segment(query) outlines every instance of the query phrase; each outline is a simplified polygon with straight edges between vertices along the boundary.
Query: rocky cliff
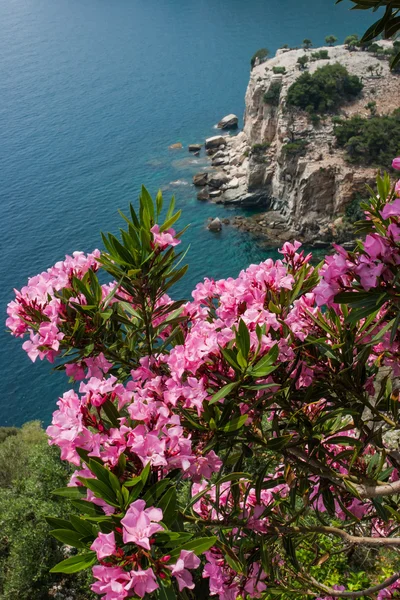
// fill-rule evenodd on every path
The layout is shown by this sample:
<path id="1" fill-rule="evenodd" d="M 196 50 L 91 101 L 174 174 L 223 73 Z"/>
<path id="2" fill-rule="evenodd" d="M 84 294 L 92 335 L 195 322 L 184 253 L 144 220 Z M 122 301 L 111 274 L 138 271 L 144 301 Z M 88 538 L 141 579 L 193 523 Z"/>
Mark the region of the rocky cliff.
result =
<path id="1" fill-rule="evenodd" d="M 228 181 L 220 198 L 221 202 L 264 203 L 267 208 L 276 210 L 271 218 L 281 231 L 277 237 L 281 239 L 296 236 L 306 241 L 332 238 L 332 222 L 338 224 L 347 204 L 351 201 L 356 192 L 365 193 L 365 183 L 372 183 L 376 174 L 375 169 L 354 166 L 346 162 L 344 152 L 336 147 L 333 129 L 332 116 L 327 116 L 318 123 L 313 124 L 308 114 L 302 111 L 288 110 L 286 100 L 288 89 L 301 74 L 297 64 L 298 58 L 306 54 L 311 58 L 312 51 L 296 50 L 278 50 L 275 57 L 257 66 L 252 70 L 246 94 L 246 106 L 243 131 L 238 136 L 226 138 L 226 142 L 212 158 L 214 165 L 226 173 Z M 329 59 L 310 61 L 308 70 L 311 74 L 322 65 L 339 63 L 345 66 L 351 74 L 357 75 L 365 85 L 362 94 L 354 103 L 344 105 L 338 114 L 343 117 L 359 114 L 367 117 L 370 113 L 366 106 L 370 102 L 375 102 L 378 115 L 391 112 L 400 105 L 400 75 L 390 74 L 388 61 L 361 50 L 351 52 L 342 45 L 332 48 L 319 48 L 328 52 Z M 275 87 L 280 87 L 280 96 L 273 102 L 265 103 L 264 95 Z M 290 152 L 287 145 L 300 142 L 305 144 L 300 152 Z M 268 229 L 269 221 L 265 214 L 263 227 Z M 383 47 L 391 42 L 381 42 Z"/>

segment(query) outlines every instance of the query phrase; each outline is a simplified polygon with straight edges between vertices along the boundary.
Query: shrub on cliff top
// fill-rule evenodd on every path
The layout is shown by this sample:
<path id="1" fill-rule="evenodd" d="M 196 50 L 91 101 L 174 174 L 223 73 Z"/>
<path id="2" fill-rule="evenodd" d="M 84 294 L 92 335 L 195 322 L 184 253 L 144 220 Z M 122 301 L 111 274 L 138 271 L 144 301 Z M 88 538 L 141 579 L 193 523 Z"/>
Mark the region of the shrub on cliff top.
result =
<path id="1" fill-rule="evenodd" d="M 387 168 L 390 164 L 392 155 L 400 152 L 400 109 L 396 109 L 391 115 L 382 116 L 378 115 L 367 118 L 363 118 L 359 116 L 354 116 L 347 120 L 343 120 L 335 125 L 335 134 L 338 145 L 346 150 L 347 156 L 350 162 L 366 165 L 381 166 Z"/>
<path id="2" fill-rule="evenodd" d="M 288 91 L 287 100 L 288 105 L 295 106 L 304 110 L 321 113 L 332 112 L 336 111 L 345 101 L 349 101 L 355 99 L 361 92 L 363 88 L 363 84 L 357 76 L 350 75 L 346 68 L 343 65 L 337 64 L 323 66 L 316 70 L 314 74 L 306 73 L 302 74 L 291 86 Z"/>
<path id="3" fill-rule="evenodd" d="M 267 58 L 269 55 L 269 50 L 266 48 L 261 48 L 255 52 L 251 59 L 251 68 L 252 70 L 254 66 L 257 58 L 259 59 L 260 63 L 264 62 Z"/>
<path id="4" fill-rule="evenodd" d="M 318 50 L 320 51 L 313 52 L 311 55 L 311 60 L 325 60 L 329 59 L 329 54 L 327 50 Z"/>
<path id="5" fill-rule="evenodd" d="M 274 74 L 286 74 L 286 68 L 283 66 L 274 66 L 273 69 L 272 68 Z"/>

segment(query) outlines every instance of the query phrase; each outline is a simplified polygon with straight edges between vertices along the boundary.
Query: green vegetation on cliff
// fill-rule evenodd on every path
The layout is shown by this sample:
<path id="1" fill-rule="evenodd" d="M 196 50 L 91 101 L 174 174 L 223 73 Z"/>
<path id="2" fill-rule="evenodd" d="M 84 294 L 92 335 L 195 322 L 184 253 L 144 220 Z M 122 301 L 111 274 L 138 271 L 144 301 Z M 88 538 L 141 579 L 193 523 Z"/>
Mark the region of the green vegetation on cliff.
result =
<path id="1" fill-rule="evenodd" d="M 344 102 L 355 99 L 362 91 L 363 85 L 360 79 L 356 76 L 350 75 L 345 66 L 337 64 L 323 66 L 318 69 L 312 75 L 308 72 L 302 74 L 291 86 L 288 91 L 287 100 L 288 105 L 294 106 L 312 113 L 321 113 L 334 112 L 340 108 Z"/>
<path id="2" fill-rule="evenodd" d="M 5 600 L 45 600 L 54 598 L 51 587 L 61 585 L 66 597 L 70 596 L 77 600 L 88 600 L 94 596 L 88 590 L 88 575 L 84 573 L 71 576 L 50 574 L 48 570 L 65 557 L 61 546 L 49 533 L 52 528 L 46 521 L 46 517 L 63 517 L 69 503 L 63 499 L 52 495 L 54 489 L 65 486 L 71 474 L 70 468 L 60 461 L 58 450 L 48 445 L 47 436 L 37 421 L 25 425 L 22 429 L 10 428 L 0 428 L 0 599 Z"/>
<path id="3" fill-rule="evenodd" d="M 370 166 L 381 166 L 387 168 L 391 165 L 392 157 L 400 154 L 400 109 L 396 109 L 391 115 L 376 115 L 368 118 L 364 118 L 358 115 L 346 120 L 335 120 L 335 134 L 338 146 L 345 149 L 349 161 L 355 163 Z"/>

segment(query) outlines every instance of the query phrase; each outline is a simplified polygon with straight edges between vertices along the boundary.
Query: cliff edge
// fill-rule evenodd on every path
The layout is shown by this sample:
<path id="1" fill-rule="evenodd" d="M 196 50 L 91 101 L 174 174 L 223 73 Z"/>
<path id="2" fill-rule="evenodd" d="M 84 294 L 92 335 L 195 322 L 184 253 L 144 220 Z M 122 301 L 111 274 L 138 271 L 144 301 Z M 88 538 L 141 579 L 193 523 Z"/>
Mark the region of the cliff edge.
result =
<path id="1" fill-rule="evenodd" d="M 224 203 L 263 204 L 267 209 L 275 211 L 273 218 L 280 226 L 273 236 L 281 240 L 296 236 L 305 242 L 332 239 L 332 224 L 340 218 L 356 193 L 365 194 L 365 185 L 373 183 L 377 169 L 348 164 L 343 150 L 337 147 L 332 118 L 336 116 L 344 118 L 357 114 L 366 117 L 371 116 L 366 104 L 375 103 L 375 111 L 381 115 L 390 113 L 400 106 L 400 75 L 390 73 L 388 61 L 365 51 L 349 51 L 344 45 L 311 50 L 278 50 L 275 57 L 253 68 L 246 94 L 246 103 L 243 132 L 234 137 L 225 138 L 227 143 L 212 158 L 213 164 L 225 172 L 229 180 L 219 200 Z M 344 104 L 334 115 L 326 114 L 320 120 L 311 118 L 306 111 L 288 109 L 286 101 L 289 88 L 304 71 L 299 68 L 298 59 L 305 55 L 320 54 L 321 50 L 329 59 L 309 60 L 307 70 L 311 74 L 324 65 L 339 63 L 346 67 L 350 75 L 358 75 L 364 86 L 361 95 L 354 101 Z M 392 46 L 391 42 L 379 42 L 383 48 Z M 265 214 L 263 227 L 268 229 L 268 219 Z M 265 93 L 273 99 L 269 103 L 265 99 Z M 279 88 L 279 96 L 273 93 L 274 88 Z"/>

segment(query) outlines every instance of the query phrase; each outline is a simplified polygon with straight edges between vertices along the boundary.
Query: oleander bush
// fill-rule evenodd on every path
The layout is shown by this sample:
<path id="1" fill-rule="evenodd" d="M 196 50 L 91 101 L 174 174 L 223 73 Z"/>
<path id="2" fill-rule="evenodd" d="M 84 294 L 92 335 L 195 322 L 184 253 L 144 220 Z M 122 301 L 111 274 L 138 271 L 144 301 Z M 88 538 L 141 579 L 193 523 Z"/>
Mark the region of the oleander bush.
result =
<path id="1" fill-rule="evenodd" d="M 363 84 L 357 76 L 350 75 L 346 68 L 343 65 L 337 64 L 323 66 L 319 68 L 312 75 L 308 72 L 302 74 L 290 87 L 288 91 L 287 100 L 288 105 L 294 106 L 307 111 L 319 113 L 335 112 L 346 102 L 353 100 L 359 96 L 363 88 Z"/>
<path id="2" fill-rule="evenodd" d="M 392 183 L 388 175 L 377 177 L 377 190 L 362 207 L 368 217 L 356 225 L 363 237 L 351 252 L 339 246 L 317 268 L 298 242 L 283 244 L 280 260 L 251 265 L 235 278 L 217 281 L 207 278 L 196 286 L 189 302 L 171 297 L 173 286 L 187 271 L 180 246 L 184 232 L 172 228 L 181 215 L 172 202 L 165 211 L 161 192 L 154 201 L 143 187 L 137 211 L 132 205 L 119 236 L 103 234 L 104 252 L 76 253 L 29 280 L 8 307 L 7 327 L 14 336 L 26 339 L 22 346 L 32 360 L 47 359 L 65 371 L 71 386 L 58 401 L 48 433 L 50 445 L 59 447 L 62 459 L 74 469 L 68 484 L 53 491 L 54 497 L 70 501 L 71 510 L 49 519 L 54 538 L 77 552 L 51 568 L 51 573 L 72 574 L 91 571 L 95 580 L 90 589 L 105 600 L 132 598 L 191 599 L 218 596 L 220 600 L 348 597 L 395 598 L 400 588 L 398 565 L 400 511 L 399 411 L 400 317 L 398 266 L 400 262 L 400 182 Z M 44 477 L 34 485 L 43 487 L 44 502 L 51 496 L 48 486 L 56 480 Z M 10 529 L 21 544 L 25 540 L 16 523 Z M 18 522 L 31 519 L 29 506 L 20 512 Z M 400 170 L 400 158 L 396 158 L 392 168 Z"/>

